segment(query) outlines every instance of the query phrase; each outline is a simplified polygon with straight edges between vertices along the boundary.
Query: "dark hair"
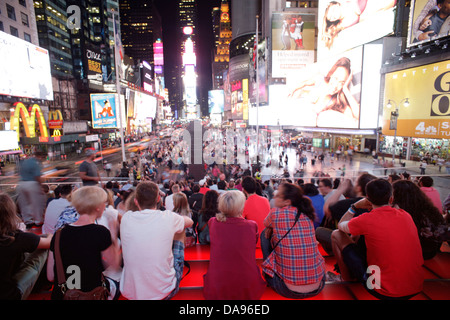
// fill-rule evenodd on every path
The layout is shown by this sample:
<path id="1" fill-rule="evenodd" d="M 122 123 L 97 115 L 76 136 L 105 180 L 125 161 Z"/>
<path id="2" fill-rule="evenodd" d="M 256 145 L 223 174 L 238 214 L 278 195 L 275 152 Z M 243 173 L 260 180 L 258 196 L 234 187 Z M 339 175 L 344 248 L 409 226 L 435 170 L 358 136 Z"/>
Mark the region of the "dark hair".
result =
<path id="1" fill-rule="evenodd" d="M 366 173 L 364 173 L 358 177 L 356 184 L 361 188 L 361 193 L 362 191 L 363 196 L 366 196 L 366 185 L 371 181 L 377 179 L 376 177 L 370 174 Z"/>
<path id="2" fill-rule="evenodd" d="M 256 188 L 257 188 L 256 184 L 256 180 L 252 177 L 248 176 L 244 178 L 242 182 L 242 187 L 247 193 L 251 194 L 256 192 Z"/>
<path id="3" fill-rule="evenodd" d="M 214 190 L 208 190 L 203 197 L 202 202 L 202 207 L 199 212 L 200 214 L 204 215 L 206 219 L 204 220 L 208 221 L 211 217 L 213 217 L 219 212 L 218 207 L 218 203 L 219 193 Z"/>
<path id="4" fill-rule="evenodd" d="M 396 205 L 410 214 L 415 224 L 419 230 L 426 225 L 426 218 L 435 225 L 444 223 L 443 216 L 428 197 L 414 182 L 407 180 L 398 180 L 392 184 L 393 190 L 393 205 Z"/>
<path id="5" fill-rule="evenodd" d="M 59 186 L 59 193 L 61 196 L 65 196 L 69 195 L 72 191 L 72 185 L 68 184 L 63 185 Z"/>
<path id="6" fill-rule="evenodd" d="M 376 179 L 367 183 L 366 187 L 366 191 L 367 199 L 373 204 L 379 206 L 388 204 L 390 199 L 392 195 L 392 186 L 387 180 L 383 179 Z"/>
<path id="7" fill-rule="evenodd" d="M 422 176 L 419 181 L 422 186 L 425 187 L 431 187 L 433 186 L 433 182 L 434 182 L 432 178 L 429 176 Z"/>
<path id="8" fill-rule="evenodd" d="M 194 193 L 198 193 L 200 190 L 200 186 L 198 184 L 194 184 L 193 188 L 192 186 L 192 190 Z"/>
<path id="9" fill-rule="evenodd" d="M 226 186 L 226 182 L 223 180 L 222 180 L 218 182 L 217 185 L 218 189 L 221 190 L 225 190 Z"/>
<path id="10" fill-rule="evenodd" d="M 322 184 L 326 187 L 332 188 L 332 183 L 331 179 L 324 178 L 326 179 L 321 179 L 320 178 L 319 183 L 322 182 Z"/>
<path id="11" fill-rule="evenodd" d="M 297 208 L 297 212 L 303 214 L 308 217 L 312 222 L 316 221 L 317 217 L 316 218 L 315 210 L 310 199 L 304 196 L 301 188 L 297 185 L 290 183 L 284 183 L 279 186 L 279 190 L 281 187 L 283 191 L 282 194 L 284 200 L 291 200 L 292 206 Z"/>
<path id="12" fill-rule="evenodd" d="M 315 185 L 311 183 L 306 183 L 308 184 L 304 184 L 302 188 L 304 193 L 304 195 L 309 196 L 315 196 L 319 194 L 318 188 Z"/>
<path id="13" fill-rule="evenodd" d="M 402 178 L 398 175 L 396 174 L 392 174 L 388 176 L 391 178 L 392 183 L 396 181 L 401 179 Z"/>

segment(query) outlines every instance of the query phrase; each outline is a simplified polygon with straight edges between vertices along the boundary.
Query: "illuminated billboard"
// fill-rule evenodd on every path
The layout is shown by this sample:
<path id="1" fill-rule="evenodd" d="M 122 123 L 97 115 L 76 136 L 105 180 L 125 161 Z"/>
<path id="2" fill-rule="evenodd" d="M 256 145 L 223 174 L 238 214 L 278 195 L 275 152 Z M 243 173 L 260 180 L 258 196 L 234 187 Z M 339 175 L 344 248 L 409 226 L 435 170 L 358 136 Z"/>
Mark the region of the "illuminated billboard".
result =
<path id="1" fill-rule="evenodd" d="M 157 66 L 163 66 L 164 64 L 163 45 L 163 44 L 159 38 L 153 45 L 154 55 L 154 65 Z"/>
<path id="2" fill-rule="evenodd" d="M 41 48 L 19 38 L 0 31 L 0 94 L 45 100 L 53 100 L 53 91 L 50 64 L 49 52 L 45 49 Z"/>
<path id="3" fill-rule="evenodd" d="M 91 101 L 92 123 L 92 128 L 96 129 L 109 128 L 119 128 L 118 107 L 117 94 L 91 94 L 90 97 Z"/>
<path id="4" fill-rule="evenodd" d="M 248 79 L 243 79 L 231 83 L 231 119 L 236 120 L 248 120 L 248 116 L 249 110 L 248 111 L 249 99 L 249 83 Z"/>
<path id="5" fill-rule="evenodd" d="M 134 104 L 135 118 L 138 122 L 147 123 L 156 117 L 157 101 L 156 97 L 137 91 L 135 91 Z"/>
<path id="6" fill-rule="evenodd" d="M 386 74 L 385 79 L 385 85 L 383 117 L 383 134 L 388 135 L 394 135 L 394 130 L 389 130 L 391 112 L 398 108 L 397 131 L 398 136 L 423 138 L 450 139 L 450 89 L 449 85 L 450 81 L 450 60 L 440 62 L 398 71 Z M 407 98 L 409 104 L 406 108 L 404 102 Z M 388 101 L 391 101 L 391 109 L 388 108 Z"/>
<path id="7" fill-rule="evenodd" d="M 91 45 L 87 45 L 86 49 L 85 50 L 85 61 L 87 69 L 87 78 L 90 80 L 94 80 L 101 81 L 103 80 L 102 63 L 102 59 L 101 50 L 95 46 Z"/>
<path id="8" fill-rule="evenodd" d="M 195 70 L 193 65 L 186 65 L 185 68 L 184 80 L 186 105 L 194 105 L 197 103 L 196 84 L 196 75 Z"/>
<path id="9" fill-rule="evenodd" d="M 315 47 L 315 24 L 316 14 L 306 13 L 300 11 L 288 11 L 290 12 L 272 13 L 272 77 L 285 77 L 292 73 L 296 73 L 303 68 L 308 65 L 315 62 L 315 57 L 314 53 Z"/>
<path id="10" fill-rule="evenodd" d="M 224 112 L 224 99 L 225 101 L 224 95 L 224 91 L 222 90 L 212 90 L 208 91 L 208 99 L 209 113 L 212 114 L 216 114 Z"/>
<path id="11" fill-rule="evenodd" d="M 286 125 L 310 127 L 337 128 L 359 128 L 361 89 L 362 63 L 362 46 L 341 54 L 333 58 L 310 65 L 295 77 L 290 77 L 285 85 L 281 84 L 271 85 L 269 89 L 269 106 L 258 108 L 258 120 L 260 125 Z M 255 124 L 255 108 L 251 108 L 251 125 Z"/>
<path id="12" fill-rule="evenodd" d="M 411 4 L 407 45 L 409 47 L 436 40 L 448 35 L 450 30 L 450 2 L 447 0 L 442 2 L 434 0 L 413 0 Z"/>
<path id="13" fill-rule="evenodd" d="M 390 34 L 394 31 L 394 26 L 397 0 L 372 0 L 360 1 L 338 0 L 319 0 L 318 17 L 318 42 L 317 47 L 318 61 L 333 55 L 375 40 Z"/>

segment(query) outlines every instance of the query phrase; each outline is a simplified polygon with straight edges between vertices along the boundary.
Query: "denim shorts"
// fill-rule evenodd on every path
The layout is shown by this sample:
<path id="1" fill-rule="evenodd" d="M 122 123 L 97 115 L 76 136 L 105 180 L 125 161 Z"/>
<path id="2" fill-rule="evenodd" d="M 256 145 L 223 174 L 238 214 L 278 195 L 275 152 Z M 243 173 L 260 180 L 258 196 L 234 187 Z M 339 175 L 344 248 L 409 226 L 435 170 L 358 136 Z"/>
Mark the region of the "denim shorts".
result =
<path id="1" fill-rule="evenodd" d="M 178 293 L 179 289 L 180 282 L 182 278 L 183 274 L 184 266 L 184 243 L 180 241 L 176 240 L 173 243 L 172 249 L 174 260 L 174 267 L 177 281 L 176 285 L 174 289 L 164 300 L 169 300 Z"/>

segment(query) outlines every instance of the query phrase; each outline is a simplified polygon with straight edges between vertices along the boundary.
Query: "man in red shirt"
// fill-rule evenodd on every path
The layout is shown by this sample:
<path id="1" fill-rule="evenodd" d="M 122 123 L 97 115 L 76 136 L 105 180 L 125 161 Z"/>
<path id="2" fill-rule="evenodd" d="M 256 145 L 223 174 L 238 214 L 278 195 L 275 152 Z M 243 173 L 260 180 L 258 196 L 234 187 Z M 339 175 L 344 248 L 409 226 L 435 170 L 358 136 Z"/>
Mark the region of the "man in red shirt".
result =
<path id="1" fill-rule="evenodd" d="M 258 226 L 258 235 L 265 229 L 264 220 L 270 211 L 270 204 L 268 199 L 264 197 L 260 196 L 256 194 L 257 182 L 253 177 L 248 176 L 243 179 L 242 184 L 243 191 L 247 198 L 244 208 L 243 213 L 243 218 L 248 220 L 252 220 L 256 222 Z M 258 236 L 257 248 L 261 247 L 260 246 L 260 237 Z"/>
<path id="2" fill-rule="evenodd" d="M 206 179 L 203 179 L 199 181 L 200 191 L 198 192 L 204 195 L 206 194 L 206 192 L 210 190 L 207 186 L 207 183 Z"/>
<path id="3" fill-rule="evenodd" d="M 408 299 L 422 291 L 424 278 L 422 267 L 423 261 L 421 247 L 416 228 L 410 215 L 405 210 L 393 208 L 389 205 L 392 194 L 391 184 L 386 179 L 377 179 L 368 183 L 366 187 L 367 197 L 360 200 L 350 207 L 338 224 L 338 230 L 333 231 L 332 238 L 333 251 L 336 257 L 343 280 L 347 281 L 356 279 L 363 283 L 368 292 L 380 299 Z M 367 258 L 362 255 L 355 243 L 355 236 L 364 236 Z M 354 214 L 359 209 L 366 209 L 370 211 L 353 218 Z"/>

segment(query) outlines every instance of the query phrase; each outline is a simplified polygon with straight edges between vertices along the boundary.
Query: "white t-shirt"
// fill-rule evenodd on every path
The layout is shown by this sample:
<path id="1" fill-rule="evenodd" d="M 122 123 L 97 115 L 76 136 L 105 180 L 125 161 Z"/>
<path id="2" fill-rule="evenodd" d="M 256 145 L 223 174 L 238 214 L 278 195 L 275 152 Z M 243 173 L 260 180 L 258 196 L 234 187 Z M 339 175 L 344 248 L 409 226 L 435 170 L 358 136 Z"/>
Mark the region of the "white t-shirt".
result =
<path id="1" fill-rule="evenodd" d="M 60 199 L 55 199 L 49 202 L 45 214 L 44 223 L 42 227 L 42 230 L 43 234 L 54 234 L 56 225 L 59 217 L 63 211 L 67 206 L 70 206 L 70 202 L 67 199 L 63 198 L 58 198 Z"/>
<path id="2" fill-rule="evenodd" d="M 129 211 L 125 213 L 121 221 L 120 229 L 124 266 L 120 283 L 120 290 L 125 298 L 132 300 L 160 300 L 166 297 L 175 287 L 177 281 L 174 266 L 174 260 L 172 250 L 173 238 L 175 234 L 184 231 L 184 218 L 177 214 L 167 210 L 165 211 L 144 209 L 144 210 L 135 212 Z"/>
<path id="3" fill-rule="evenodd" d="M 173 211 L 174 207 L 173 198 L 173 193 L 169 195 L 165 198 L 165 206 L 166 210 Z"/>

